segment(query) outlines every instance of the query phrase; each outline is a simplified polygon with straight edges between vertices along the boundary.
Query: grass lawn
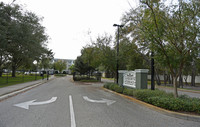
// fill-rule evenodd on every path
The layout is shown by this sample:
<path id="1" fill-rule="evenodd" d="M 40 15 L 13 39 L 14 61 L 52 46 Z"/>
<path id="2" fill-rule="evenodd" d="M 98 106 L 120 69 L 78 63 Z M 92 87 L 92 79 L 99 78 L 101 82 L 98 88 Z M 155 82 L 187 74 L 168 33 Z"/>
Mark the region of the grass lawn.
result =
<path id="1" fill-rule="evenodd" d="M 79 81 L 84 82 L 100 82 L 95 79 L 84 79 Z"/>
<path id="2" fill-rule="evenodd" d="M 54 74 L 54 76 L 59 77 L 64 77 L 68 75 L 66 74 Z"/>
<path id="3" fill-rule="evenodd" d="M 113 78 L 108 78 L 102 77 L 102 79 L 113 80 L 115 79 Z"/>
<path id="4" fill-rule="evenodd" d="M 43 78 L 42 77 L 38 75 L 37 76 L 33 75 L 16 75 L 16 77 L 11 77 L 11 75 L 8 75 L 8 78 L 7 75 L 2 75 L 4 76 L 0 77 L 0 88 L 13 85 L 27 82 L 32 81 L 38 80 Z"/>

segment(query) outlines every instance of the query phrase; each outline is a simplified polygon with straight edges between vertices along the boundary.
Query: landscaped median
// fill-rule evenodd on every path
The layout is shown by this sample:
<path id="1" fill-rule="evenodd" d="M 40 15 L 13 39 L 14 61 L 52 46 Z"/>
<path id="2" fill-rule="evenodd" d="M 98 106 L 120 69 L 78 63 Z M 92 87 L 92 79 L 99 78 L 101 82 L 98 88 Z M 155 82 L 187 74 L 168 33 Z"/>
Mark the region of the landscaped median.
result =
<path id="1" fill-rule="evenodd" d="M 174 98 L 173 94 L 171 93 L 166 93 L 165 91 L 159 90 L 140 89 L 133 89 L 125 88 L 121 87 L 116 84 L 112 83 L 106 83 L 105 85 L 104 83 L 104 88 L 106 88 L 116 92 L 119 93 L 134 97 L 135 98 L 142 101 L 153 105 L 158 107 L 173 111 L 193 113 L 197 115 L 200 115 L 200 99 L 198 98 L 191 98 L 187 96 L 183 95 L 179 96 L 178 98 Z"/>

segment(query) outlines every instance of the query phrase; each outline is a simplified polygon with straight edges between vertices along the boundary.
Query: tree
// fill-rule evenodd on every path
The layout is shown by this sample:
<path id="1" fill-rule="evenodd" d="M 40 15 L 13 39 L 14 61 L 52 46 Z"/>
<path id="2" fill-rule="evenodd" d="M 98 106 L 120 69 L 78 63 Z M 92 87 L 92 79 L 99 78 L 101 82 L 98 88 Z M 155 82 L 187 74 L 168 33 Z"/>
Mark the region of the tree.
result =
<path id="1" fill-rule="evenodd" d="M 54 65 L 56 70 L 60 70 L 59 71 L 61 74 L 63 70 L 66 69 L 66 65 L 67 66 L 65 61 L 62 61 L 60 60 L 54 63 Z"/>
<path id="2" fill-rule="evenodd" d="M 84 74 L 88 74 L 90 71 L 90 66 L 89 68 L 88 64 L 84 63 L 84 62 L 81 56 L 78 56 L 76 60 L 75 61 L 74 67 L 76 72 L 79 72 L 82 76 Z"/>
<path id="3" fill-rule="evenodd" d="M 6 5 L 2 3 L 0 5 L 1 12 L 3 12 L 4 19 L 0 20 L 1 24 L 5 24 L 0 26 L 4 26 L 4 32 L 1 32 L 3 36 L 0 40 L 4 40 L 0 43 L 4 45 L 4 47 L 0 51 L 4 51 L 8 54 L 9 58 L 8 60 L 12 67 L 12 76 L 15 77 L 15 73 L 16 69 L 23 65 L 28 63 L 31 64 L 34 60 L 38 61 L 40 57 L 46 50 L 46 45 L 48 38 L 48 37 L 45 33 L 45 28 L 39 23 L 43 20 L 36 15 L 33 13 L 28 11 L 24 11 L 19 5 L 11 4 L 13 5 Z M 1 61 L 5 59 L 7 55 L 3 54 L 4 57 L 1 58 Z"/>
<path id="4" fill-rule="evenodd" d="M 133 26 L 131 34 L 133 38 L 137 40 L 136 44 L 140 47 L 147 47 L 146 51 L 150 50 L 155 52 L 154 58 L 163 66 L 169 68 L 170 72 L 173 77 L 174 95 L 176 97 L 178 96 L 177 89 L 177 79 L 182 71 L 186 61 L 190 61 L 195 58 L 195 54 L 196 54 L 199 47 L 200 47 L 199 42 L 199 27 L 200 23 L 199 19 L 200 13 L 199 2 L 195 0 L 190 0 L 186 1 L 180 0 L 178 5 L 172 5 L 168 6 L 163 3 L 159 1 L 141 0 L 141 4 L 139 8 L 133 10 L 125 16 L 127 16 L 125 23 L 129 24 Z"/>
<path id="5" fill-rule="evenodd" d="M 4 3 L 2 1 L 0 4 L 0 78 L 2 75 L 3 70 L 6 66 L 7 64 L 8 66 L 8 61 L 9 55 L 6 49 L 8 40 L 6 31 L 8 31 L 8 21 L 9 17 L 6 12 L 7 8 L 6 8 Z"/>
<path id="6" fill-rule="evenodd" d="M 95 41 L 91 40 L 91 45 L 88 45 L 84 47 L 81 51 L 81 58 L 77 58 L 78 62 L 77 63 L 82 66 L 86 64 L 89 67 L 85 67 L 93 71 L 94 70 L 101 70 L 99 69 L 106 71 L 106 72 L 115 73 L 116 67 L 116 59 L 115 52 L 114 48 L 111 48 L 112 41 L 112 37 L 106 34 L 102 36 L 98 36 Z M 76 68 L 76 63 L 75 66 Z"/>
<path id="7" fill-rule="evenodd" d="M 140 52 L 137 46 L 134 42 L 132 42 L 125 36 L 123 37 L 122 35 L 121 39 L 122 38 L 119 45 L 119 69 L 124 70 L 133 70 L 143 68 L 148 68 L 148 65 L 144 58 L 143 59 L 144 55 L 146 58 L 148 54 L 144 54 L 140 53 Z M 125 28 L 122 28 L 122 31 L 126 31 L 127 28 L 123 27 Z M 124 35 L 125 35 L 127 34 L 123 32 Z"/>
<path id="8" fill-rule="evenodd" d="M 75 67 L 76 66 L 72 65 L 68 68 L 70 69 L 72 74 L 75 72 Z"/>
<path id="9" fill-rule="evenodd" d="M 39 66 L 40 68 L 45 70 L 45 69 L 49 68 L 53 68 L 52 65 L 51 61 L 54 57 L 54 55 L 52 51 L 53 50 L 46 49 L 46 50 L 41 56 L 39 62 Z"/>
<path id="10" fill-rule="evenodd" d="M 95 45 L 96 49 L 98 49 L 97 54 L 99 59 L 100 65 L 100 66 L 104 68 L 104 71 L 106 71 L 106 73 L 117 74 L 115 73 L 116 71 L 116 50 L 113 48 L 112 43 L 112 36 L 111 36 L 107 34 L 105 34 L 105 35 L 97 37 L 96 41 L 97 42 L 92 45 Z"/>
<path id="11" fill-rule="evenodd" d="M 100 61 L 99 56 L 100 58 L 99 53 L 99 52 L 97 48 L 92 45 L 88 45 L 84 47 L 83 48 L 81 51 L 81 57 L 84 63 L 88 65 L 89 66 L 90 66 L 95 69 L 96 67 L 97 69 L 100 64 L 99 59 Z"/>

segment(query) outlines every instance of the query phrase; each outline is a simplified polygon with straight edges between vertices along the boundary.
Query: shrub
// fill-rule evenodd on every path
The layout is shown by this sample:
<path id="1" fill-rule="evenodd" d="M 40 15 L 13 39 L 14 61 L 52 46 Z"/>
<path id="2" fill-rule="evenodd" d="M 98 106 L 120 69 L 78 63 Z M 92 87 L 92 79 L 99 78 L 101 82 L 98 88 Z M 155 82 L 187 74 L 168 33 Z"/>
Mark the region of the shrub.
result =
<path id="1" fill-rule="evenodd" d="M 170 96 L 166 97 L 168 96 L 157 96 L 155 97 L 150 97 L 145 100 L 145 102 L 149 103 L 156 106 L 170 110 L 177 111 L 194 112 L 199 113 L 200 115 L 200 99 L 196 98 L 175 98 Z"/>
<path id="2" fill-rule="evenodd" d="M 114 88 L 115 92 L 119 93 L 123 93 L 123 87 L 121 87 L 117 85 L 115 85 Z"/>
<path id="3" fill-rule="evenodd" d="M 158 97 L 156 96 L 162 97 L 160 96 L 165 97 L 173 97 L 173 94 L 167 93 L 165 91 L 159 90 L 152 90 L 154 91 L 147 89 L 143 89 L 141 90 L 137 90 L 134 92 L 134 96 L 138 99 L 146 102 L 148 98 L 153 97 Z"/>
<path id="4" fill-rule="evenodd" d="M 107 88 L 111 90 L 119 93 L 123 93 L 123 88 L 114 83 L 106 83 L 105 85 L 104 83 L 104 88 Z"/>
<path id="5" fill-rule="evenodd" d="M 66 76 L 66 74 L 53 74 L 58 77 L 62 77 Z"/>
<path id="6" fill-rule="evenodd" d="M 115 91 L 119 93 L 123 93 L 123 94 L 136 97 L 137 99 L 148 103 L 162 108 L 174 111 L 175 111 L 194 112 L 200 114 L 200 99 L 198 98 L 191 98 L 185 95 L 181 95 L 180 97 L 176 98 L 175 99 L 172 93 L 166 93 L 165 91 L 159 90 L 154 90 L 154 91 L 147 89 L 135 89 L 123 88 L 113 83 L 107 83 L 104 85 L 104 89 L 105 88 Z"/>
<path id="7" fill-rule="evenodd" d="M 103 87 L 108 89 L 109 87 L 109 83 L 105 83 Z"/>
<path id="8" fill-rule="evenodd" d="M 114 91 L 115 89 L 116 84 L 112 83 L 114 84 L 110 84 L 109 87 L 109 89 Z"/>
<path id="9" fill-rule="evenodd" d="M 123 94 L 131 96 L 133 96 L 133 94 L 134 90 L 132 89 L 124 88 L 123 93 Z"/>
<path id="10" fill-rule="evenodd" d="M 99 82 L 95 79 L 82 79 L 79 81 L 84 82 Z"/>

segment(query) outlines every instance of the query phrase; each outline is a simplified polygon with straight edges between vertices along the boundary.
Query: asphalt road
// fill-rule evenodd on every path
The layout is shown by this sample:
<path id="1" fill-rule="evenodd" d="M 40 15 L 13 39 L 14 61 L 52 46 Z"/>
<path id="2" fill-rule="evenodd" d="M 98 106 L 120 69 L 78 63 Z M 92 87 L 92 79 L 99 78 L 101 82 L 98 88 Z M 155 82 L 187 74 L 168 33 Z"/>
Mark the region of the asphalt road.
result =
<path id="1" fill-rule="evenodd" d="M 185 120 L 172 117 L 162 114 L 148 108 L 135 103 L 116 94 L 105 91 L 101 88 L 102 84 L 85 84 L 75 83 L 71 82 L 69 77 L 62 78 L 58 78 L 28 91 L 0 102 L 0 127 L 190 127 L 199 127 L 200 123 L 192 121 Z M 36 100 L 31 102 L 29 107 L 25 106 L 24 102 L 30 101 L 32 100 Z M 23 108 L 15 106 L 20 103 L 24 104 L 21 104 Z"/>

